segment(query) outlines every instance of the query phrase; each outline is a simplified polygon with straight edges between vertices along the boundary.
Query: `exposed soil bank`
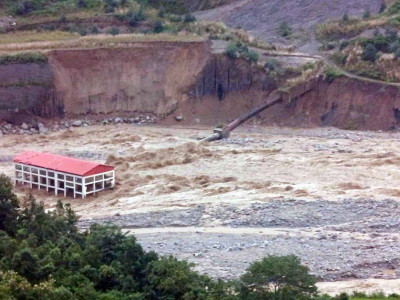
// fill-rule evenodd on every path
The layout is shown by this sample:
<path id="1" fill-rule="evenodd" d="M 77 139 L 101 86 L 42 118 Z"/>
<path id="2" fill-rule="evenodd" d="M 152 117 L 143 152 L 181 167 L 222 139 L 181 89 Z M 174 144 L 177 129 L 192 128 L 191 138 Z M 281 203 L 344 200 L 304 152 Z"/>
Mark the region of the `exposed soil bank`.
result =
<path id="1" fill-rule="evenodd" d="M 332 126 L 344 129 L 359 130 L 392 130 L 398 128 L 400 121 L 400 92 L 398 88 L 360 81 L 359 80 L 344 77 L 336 79 L 332 84 L 321 80 L 313 90 L 299 98 L 280 106 L 276 106 L 261 115 L 264 124 L 272 125 L 277 124 L 287 126 Z"/>
<path id="2" fill-rule="evenodd" d="M 0 66 L 0 119 L 21 124 L 30 115 L 47 118 L 80 115 L 151 113 L 160 117 L 169 116 L 165 121 L 166 124 L 176 124 L 174 117 L 181 116 L 185 125 L 214 125 L 231 121 L 264 103 L 270 93 L 279 85 L 275 79 L 261 69 L 239 59 L 233 60 L 222 54 L 213 54 L 209 42 L 137 42 L 123 48 L 112 48 L 55 50 L 48 52 L 49 64 L 13 64 Z M 400 93 L 397 88 L 341 77 L 330 84 L 321 78 L 314 86 L 312 90 L 297 98 L 295 97 L 261 114 L 255 122 L 265 125 L 276 125 L 296 127 L 331 126 L 346 129 L 373 130 L 392 130 L 397 128 L 400 122 Z"/>

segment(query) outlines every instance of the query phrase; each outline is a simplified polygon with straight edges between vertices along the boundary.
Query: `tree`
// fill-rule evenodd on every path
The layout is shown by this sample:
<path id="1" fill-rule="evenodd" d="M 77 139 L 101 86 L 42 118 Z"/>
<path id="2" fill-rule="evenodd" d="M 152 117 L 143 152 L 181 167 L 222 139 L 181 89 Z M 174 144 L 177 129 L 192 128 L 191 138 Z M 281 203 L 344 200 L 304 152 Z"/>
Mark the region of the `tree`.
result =
<path id="1" fill-rule="evenodd" d="M 365 61 L 375 62 L 377 58 L 377 52 L 378 52 L 376 47 L 372 44 L 368 44 L 364 49 L 362 55 L 362 59 Z"/>
<path id="2" fill-rule="evenodd" d="M 274 256 L 269 256 L 258 262 L 253 263 L 248 269 L 246 273 L 240 278 L 241 284 L 240 296 L 244 299 L 283 299 L 287 300 L 296 299 L 306 299 L 315 295 L 317 291 L 316 284 L 317 281 L 315 277 L 309 274 L 309 269 L 305 266 L 301 265 L 300 259 L 295 256 L 291 255 L 282 257 Z"/>
<path id="3" fill-rule="evenodd" d="M 147 297 L 145 299 L 158 299 L 162 300 L 175 299 L 206 299 L 208 292 L 206 287 L 213 281 L 205 275 L 201 275 L 191 270 L 192 265 L 184 261 L 179 261 L 171 256 L 169 257 L 164 257 L 156 261 L 150 263 L 147 269 L 147 276 L 149 285 L 145 293 Z"/>
<path id="4" fill-rule="evenodd" d="M 17 230 L 17 220 L 19 204 L 17 197 L 14 193 L 12 184 L 11 179 L 3 174 L 1 174 L 0 177 L 0 230 L 6 231 L 9 235 L 14 236 Z"/>
<path id="5" fill-rule="evenodd" d="M 280 24 L 279 31 L 280 35 L 284 37 L 289 37 L 291 35 L 292 31 L 291 27 L 290 26 L 287 22 L 283 22 Z"/>

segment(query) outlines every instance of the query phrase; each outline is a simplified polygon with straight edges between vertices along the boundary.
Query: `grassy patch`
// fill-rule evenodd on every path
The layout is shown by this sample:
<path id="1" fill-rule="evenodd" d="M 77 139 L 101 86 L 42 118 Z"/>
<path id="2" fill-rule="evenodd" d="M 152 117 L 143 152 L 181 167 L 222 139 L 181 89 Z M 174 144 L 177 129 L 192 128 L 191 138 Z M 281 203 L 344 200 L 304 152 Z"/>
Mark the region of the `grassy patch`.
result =
<path id="1" fill-rule="evenodd" d="M 43 64 L 48 62 L 48 58 L 43 53 L 35 52 L 31 52 L 27 53 L 19 53 L 11 55 L 4 55 L 0 56 L 0 65 L 15 64 L 26 64 L 30 63 Z"/>
<path id="2" fill-rule="evenodd" d="M 43 32 L 31 31 L 21 31 L 11 34 L 0 34 L 0 44 L 24 43 L 36 42 L 51 41 L 55 41 L 75 39 L 79 37 L 79 35 L 75 33 L 66 32 L 62 31 L 47 31 Z"/>
<path id="3" fill-rule="evenodd" d="M 178 35 L 163 33 L 161 34 L 122 34 L 114 36 L 105 34 L 93 36 L 86 36 L 73 39 L 60 40 L 41 42 L 36 42 L 13 44 L 0 44 L 0 51 L 12 52 L 31 51 L 42 51 L 54 49 L 65 48 L 116 48 L 133 46 L 130 44 L 141 42 L 205 42 L 207 38 L 194 35 Z"/>

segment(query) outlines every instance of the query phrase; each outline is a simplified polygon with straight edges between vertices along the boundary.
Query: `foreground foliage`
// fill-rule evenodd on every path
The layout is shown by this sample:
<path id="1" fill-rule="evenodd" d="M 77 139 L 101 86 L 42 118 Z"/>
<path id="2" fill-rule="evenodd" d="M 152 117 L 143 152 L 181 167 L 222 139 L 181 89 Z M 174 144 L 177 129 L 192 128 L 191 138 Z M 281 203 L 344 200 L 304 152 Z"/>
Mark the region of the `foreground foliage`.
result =
<path id="1" fill-rule="evenodd" d="M 140 300 L 144 299 L 157 300 L 171 300 L 175 299 L 194 300 L 233 300 L 250 299 L 259 300 L 332 299 L 330 296 L 317 296 L 316 280 L 296 256 L 270 256 L 250 266 L 246 273 L 238 281 L 226 282 L 222 280 L 215 280 L 192 270 L 192 265 L 185 261 L 180 261 L 173 257 L 159 257 L 155 252 L 146 252 L 137 242 L 135 237 L 123 234 L 117 226 L 92 225 L 89 231 L 81 232 L 76 228 L 77 217 L 69 205 L 63 205 L 60 201 L 52 212 L 46 212 L 43 205 L 36 202 L 32 196 L 28 196 L 21 207 L 9 178 L 0 174 L 0 300 L 18 299 L 25 300 L 39 299 L 44 300 Z M 333 299 L 349 299 L 346 294 Z"/>

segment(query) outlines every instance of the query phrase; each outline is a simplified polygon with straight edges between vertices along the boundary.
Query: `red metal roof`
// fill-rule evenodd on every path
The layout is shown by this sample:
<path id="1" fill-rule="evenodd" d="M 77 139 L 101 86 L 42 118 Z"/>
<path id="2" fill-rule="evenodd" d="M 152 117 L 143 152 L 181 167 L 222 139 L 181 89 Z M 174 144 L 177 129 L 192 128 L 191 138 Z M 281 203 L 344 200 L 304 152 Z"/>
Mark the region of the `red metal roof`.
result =
<path id="1" fill-rule="evenodd" d="M 14 162 L 38 167 L 52 170 L 76 175 L 83 176 L 83 177 L 106 172 L 114 170 L 114 167 L 94 162 L 77 159 L 48 153 L 43 153 L 31 151 L 27 151 L 14 156 Z"/>

